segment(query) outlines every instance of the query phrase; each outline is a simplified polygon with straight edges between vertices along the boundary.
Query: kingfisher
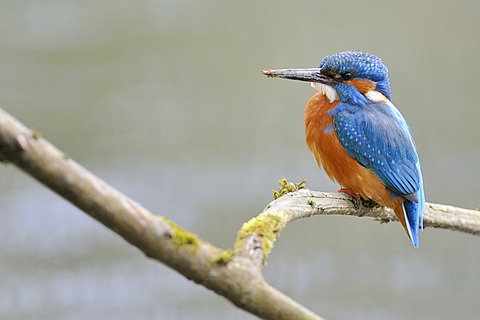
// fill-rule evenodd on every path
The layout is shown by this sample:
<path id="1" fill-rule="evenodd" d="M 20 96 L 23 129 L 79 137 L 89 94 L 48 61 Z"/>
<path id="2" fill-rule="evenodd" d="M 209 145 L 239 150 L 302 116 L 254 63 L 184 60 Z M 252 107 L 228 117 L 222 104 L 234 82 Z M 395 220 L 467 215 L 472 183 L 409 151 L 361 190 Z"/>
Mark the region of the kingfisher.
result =
<path id="1" fill-rule="evenodd" d="M 348 193 L 358 199 L 372 200 L 380 205 L 392 208 L 396 216 L 404 228 L 414 247 L 419 247 L 419 230 L 423 228 L 423 216 L 425 201 L 422 176 L 419 159 L 410 128 L 404 118 L 391 101 L 391 91 L 387 68 L 379 57 L 362 51 L 345 51 L 328 56 L 322 59 L 318 68 L 298 69 L 271 69 L 261 71 L 268 77 L 275 77 L 309 82 L 318 91 L 307 102 L 304 115 L 306 142 L 319 166 L 323 167 L 329 178 L 340 184 L 340 192 Z"/>

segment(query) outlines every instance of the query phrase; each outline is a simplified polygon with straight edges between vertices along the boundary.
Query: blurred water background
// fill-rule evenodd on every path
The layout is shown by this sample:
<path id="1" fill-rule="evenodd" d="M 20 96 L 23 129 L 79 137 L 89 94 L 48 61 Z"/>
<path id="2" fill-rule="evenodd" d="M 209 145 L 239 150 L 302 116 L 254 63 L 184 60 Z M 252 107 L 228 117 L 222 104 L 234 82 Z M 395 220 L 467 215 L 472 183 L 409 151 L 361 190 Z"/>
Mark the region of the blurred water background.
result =
<path id="1" fill-rule="evenodd" d="M 90 170 L 154 212 L 163 215 L 218 246 L 230 248 L 241 224 L 260 212 L 271 199 L 271 192 L 283 175 L 294 182 L 306 178 L 310 189 L 333 191 L 337 189 L 317 167 L 303 140 L 303 106 L 314 90 L 306 84 L 265 78 L 259 71 L 264 68 L 316 67 L 322 57 L 340 51 L 356 49 L 378 54 L 389 67 L 394 101 L 412 127 L 422 161 L 427 201 L 473 208 L 479 206 L 480 157 L 479 100 L 480 2 L 476 1 L 240 1 L 188 0 L 166 1 L 29 1 L 0 1 L 0 106 L 37 131 Z M 255 319 L 220 297 L 162 265 L 144 257 L 138 250 L 12 166 L 3 164 L 0 170 L 0 319 Z M 398 223 L 381 225 L 367 218 L 337 217 L 316 217 L 290 224 L 283 232 L 265 268 L 265 277 L 276 287 L 328 319 L 476 319 L 480 313 L 480 238 L 456 232 L 428 229 L 421 234 L 421 248 L 414 250 Z"/>

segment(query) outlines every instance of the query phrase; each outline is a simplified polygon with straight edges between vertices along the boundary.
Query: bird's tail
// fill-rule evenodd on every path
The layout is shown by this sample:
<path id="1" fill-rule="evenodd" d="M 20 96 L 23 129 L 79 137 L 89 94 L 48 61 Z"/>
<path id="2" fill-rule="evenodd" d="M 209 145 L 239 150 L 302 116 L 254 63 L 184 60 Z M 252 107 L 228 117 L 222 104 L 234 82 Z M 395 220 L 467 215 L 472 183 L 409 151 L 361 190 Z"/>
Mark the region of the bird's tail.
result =
<path id="1" fill-rule="evenodd" d="M 396 215 L 402 224 L 407 234 L 411 240 L 414 247 L 419 247 L 419 230 L 423 228 L 423 219 L 424 201 L 422 197 L 419 202 L 415 202 L 407 200 L 398 203 L 398 204 L 394 209 Z"/>

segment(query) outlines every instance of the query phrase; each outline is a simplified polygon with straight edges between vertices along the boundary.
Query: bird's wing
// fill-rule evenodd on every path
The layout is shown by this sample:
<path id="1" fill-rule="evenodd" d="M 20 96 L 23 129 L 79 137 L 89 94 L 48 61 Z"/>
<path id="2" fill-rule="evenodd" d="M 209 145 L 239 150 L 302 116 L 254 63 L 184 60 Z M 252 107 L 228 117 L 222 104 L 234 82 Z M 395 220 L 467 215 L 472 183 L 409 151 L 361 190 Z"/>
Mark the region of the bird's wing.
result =
<path id="1" fill-rule="evenodd" d="M 418 201 L 416 193 L 420 189 L 421 179 L 417 164 L 419 160 L 409 128 L 404 119 L 394 105 L 389 102 L 381 102 L 372 104 L 356 109 L 354 113 L 348 106 L 338 108 L 334 118 L 335 131 L 341 144 L 349 156 L 355 159 L 365 167 L 373 171 L 390 190 L 399 195 L 414 202 Z"/>

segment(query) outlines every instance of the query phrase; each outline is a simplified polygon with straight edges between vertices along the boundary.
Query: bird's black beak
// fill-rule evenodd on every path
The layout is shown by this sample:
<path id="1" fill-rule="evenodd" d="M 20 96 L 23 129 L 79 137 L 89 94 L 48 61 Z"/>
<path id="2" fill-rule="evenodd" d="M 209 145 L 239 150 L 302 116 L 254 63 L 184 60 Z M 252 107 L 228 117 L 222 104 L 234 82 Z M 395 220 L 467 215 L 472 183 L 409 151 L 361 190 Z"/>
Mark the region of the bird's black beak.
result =
<path id="1" fill-rule="evenodd" d="M 321 73 L 319 68 L 311 68 L 307 69 L 274 69 L 262 70 L 263 74 L 270 78 L 282 78 L 301 81 L 322 83 L 323 84 L 329 85 L 333 83 L 333 79 Z"/>

